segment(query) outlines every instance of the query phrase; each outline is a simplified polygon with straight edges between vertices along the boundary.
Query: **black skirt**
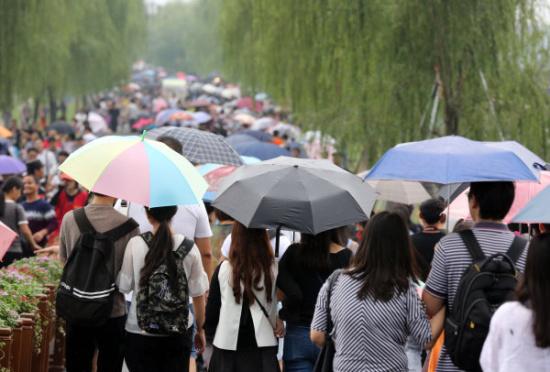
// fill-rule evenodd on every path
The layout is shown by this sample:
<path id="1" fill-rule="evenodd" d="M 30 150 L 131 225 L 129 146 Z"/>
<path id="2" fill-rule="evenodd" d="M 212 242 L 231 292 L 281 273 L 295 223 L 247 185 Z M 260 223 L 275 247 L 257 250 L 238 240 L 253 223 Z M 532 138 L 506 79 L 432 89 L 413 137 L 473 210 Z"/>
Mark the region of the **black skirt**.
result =
<path id="1" fill-rule="evenodd" d="M 215 347 L 210 362 L 208 372 L 280 372 L 277 356 L 278 347 L 266 347 L 242 351 L 234 351 L 224 350 Z"/>

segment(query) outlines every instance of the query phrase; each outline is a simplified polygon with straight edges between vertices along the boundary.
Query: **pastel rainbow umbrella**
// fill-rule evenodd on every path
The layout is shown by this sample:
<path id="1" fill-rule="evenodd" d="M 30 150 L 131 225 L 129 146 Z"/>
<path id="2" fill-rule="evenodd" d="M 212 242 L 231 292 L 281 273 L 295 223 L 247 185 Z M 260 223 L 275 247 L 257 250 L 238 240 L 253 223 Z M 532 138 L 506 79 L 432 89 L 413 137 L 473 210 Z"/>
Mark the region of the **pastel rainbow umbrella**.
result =
<path id="1" fill-rule="evenodd" d="M 108 136 L 97 139 L 79 149 L 69 156 L 59 169 L 69 175 L 86 188 L 92 191 L 151 207 L 156 207 L 174 205 L 189 205 L 198 204 L 207 189 L 208 185 L 201 175 L 187 159 L 164 144 L 144 137 L 145 133 L 141 137 L 135 136 Z"/>

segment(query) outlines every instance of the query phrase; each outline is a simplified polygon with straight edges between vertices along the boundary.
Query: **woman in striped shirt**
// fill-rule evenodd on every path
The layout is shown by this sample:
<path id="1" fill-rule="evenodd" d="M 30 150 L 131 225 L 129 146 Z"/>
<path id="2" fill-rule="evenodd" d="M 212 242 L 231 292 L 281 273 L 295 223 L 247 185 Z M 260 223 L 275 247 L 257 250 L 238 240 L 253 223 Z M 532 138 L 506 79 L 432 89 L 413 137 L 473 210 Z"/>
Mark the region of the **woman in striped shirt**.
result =
<path id="1" fill-rule="evenodd" d="M 328 304 L 328 280 L 324 285 L 319 294 L 311 327 L 311 340 L 321 347 L 326 339 L 327 323 L 329 314 L 334 325 L 331 336 L 335 343 L 336 353 L 334 358 L 333 367 L 335 372 L 370 371 L 407 371 L 407 357 L 405 351 L 405 345 L 410 335 L 417 344 L 429 346 L 433 334 L 437 334 L 443 324 L 444 313 L 442 312 L 432 319 L 432 327 L 428 320 L 414 284 L 415 276 L 413 257 L 409 235 L 404 222 L 400 216 L 394 213 L 383 212 L 374 216 L 367 226 L 366 236 L 353 261 L 350 269 L 332 275 L 339 275 L 333 285 L 330 301 L 330 310 Z"/>

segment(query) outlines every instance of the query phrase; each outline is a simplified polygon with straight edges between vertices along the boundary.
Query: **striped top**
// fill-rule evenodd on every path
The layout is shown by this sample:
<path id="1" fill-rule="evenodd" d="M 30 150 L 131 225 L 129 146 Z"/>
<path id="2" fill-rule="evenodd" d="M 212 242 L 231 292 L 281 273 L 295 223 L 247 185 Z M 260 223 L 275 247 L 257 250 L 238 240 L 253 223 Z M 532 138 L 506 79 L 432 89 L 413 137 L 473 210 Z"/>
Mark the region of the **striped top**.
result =
<path id="1" fill-rule="evenodd" d="M 431 271 L 427 280 L 425 290 L 437 297 L 447 301 L 451 310 L 453 305 L 459 284 L 463 274 L 468 267 L 473 262 L 471 256 L 461 238 L 458 234 L 449 234 L 440 241 L 436 246 Z M 485 255 L 488 256 L 498 253 L 506 253 L 513 241 L 515 235 L 507 229 L 506 225 L 495 223 L 479 223 L 474 226 L 473 232 Z M 456 372 L 461 370 L 453 364 L 444 346 L 443 347 L 440 356 L 437 372 Z M 519 271 L 523 271 L 525 267 L 527 251 L 526 248 L 516 264 Z"/>
<path id="2" fill-rule="evenodd" d="M 407 371 L 407 357 L 405 351 L 405 345 L 409 334 L 418 344 L 423 345 L 430 341 L 431 337 L 430 325 L 413 282 L 407 291 L 396 295 L 387 302 L 377 301 L 368 297 L 364 301 L 357 298 L 362 282 L 342 273 L 334 285 L 330 303 L 330 314 L 334 324 L 332 336 L 335 342 L 336 352 L 333 365 L 335 372 L 361 372 Z M 319 293 L 311 328 L 323 332 L 327 332 L 327 303 L 328 285 L 326 281 Z"/>

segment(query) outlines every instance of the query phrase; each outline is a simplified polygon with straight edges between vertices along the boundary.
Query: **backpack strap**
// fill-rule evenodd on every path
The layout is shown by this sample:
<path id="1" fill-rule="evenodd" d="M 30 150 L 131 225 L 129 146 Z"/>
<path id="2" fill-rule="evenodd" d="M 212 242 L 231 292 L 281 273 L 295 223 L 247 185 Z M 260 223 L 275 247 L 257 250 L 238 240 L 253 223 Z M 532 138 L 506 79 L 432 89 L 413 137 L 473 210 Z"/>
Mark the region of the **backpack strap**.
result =
<path id="1" fill-rule="evenodd" d="M 466 230 L 459 232 L 459 234 L 473 259 L 474 263 L 484 260 L 486 257 L 481 248 L 472 230 Z"/>
<path id="2" fill-rule="evenodd" d="M 139 226 L 136 221 L 131 218 L 125 222 L 117 227 L 104 233 L 103 235 L 106 235 L 110 240 L 114 242 L 118 240 L 124 236 L 128 234 L 134 230 Z"/>
<path id="3" fill-rule="evenodd" d="M 195 243 L 194 241 L 185 237 L 184 236 L 184 240 L 176 250 L 175 252 L 179 255 L 179 257 L 183 260 L 191 250 L 194 247 Z"/>
<path id="4" fill-rule="evenodd" d="M 140 236 L 144 241 L 147 245 L 149 247 L 152 240 L 153 236 L 152 232 L 148 231 L 147 232 L 140 234 Z"/>
<path id="5" fill-rule="evenodd" d="M 515 265 L 522 254 L 527 244 L 525 240 L 519 236 L 515 236 L 511 246 L 507 252 L 507 256 L 511 259 Z"/>
<path id="6" fill-rule="evenodd" d="M 73 210 L 75 211 L 74 212 L 74 216 L 80 232 L 83 233 L 91 233 L 95 235 L 96 231 L 86 215 L 84 207 Z"/>

